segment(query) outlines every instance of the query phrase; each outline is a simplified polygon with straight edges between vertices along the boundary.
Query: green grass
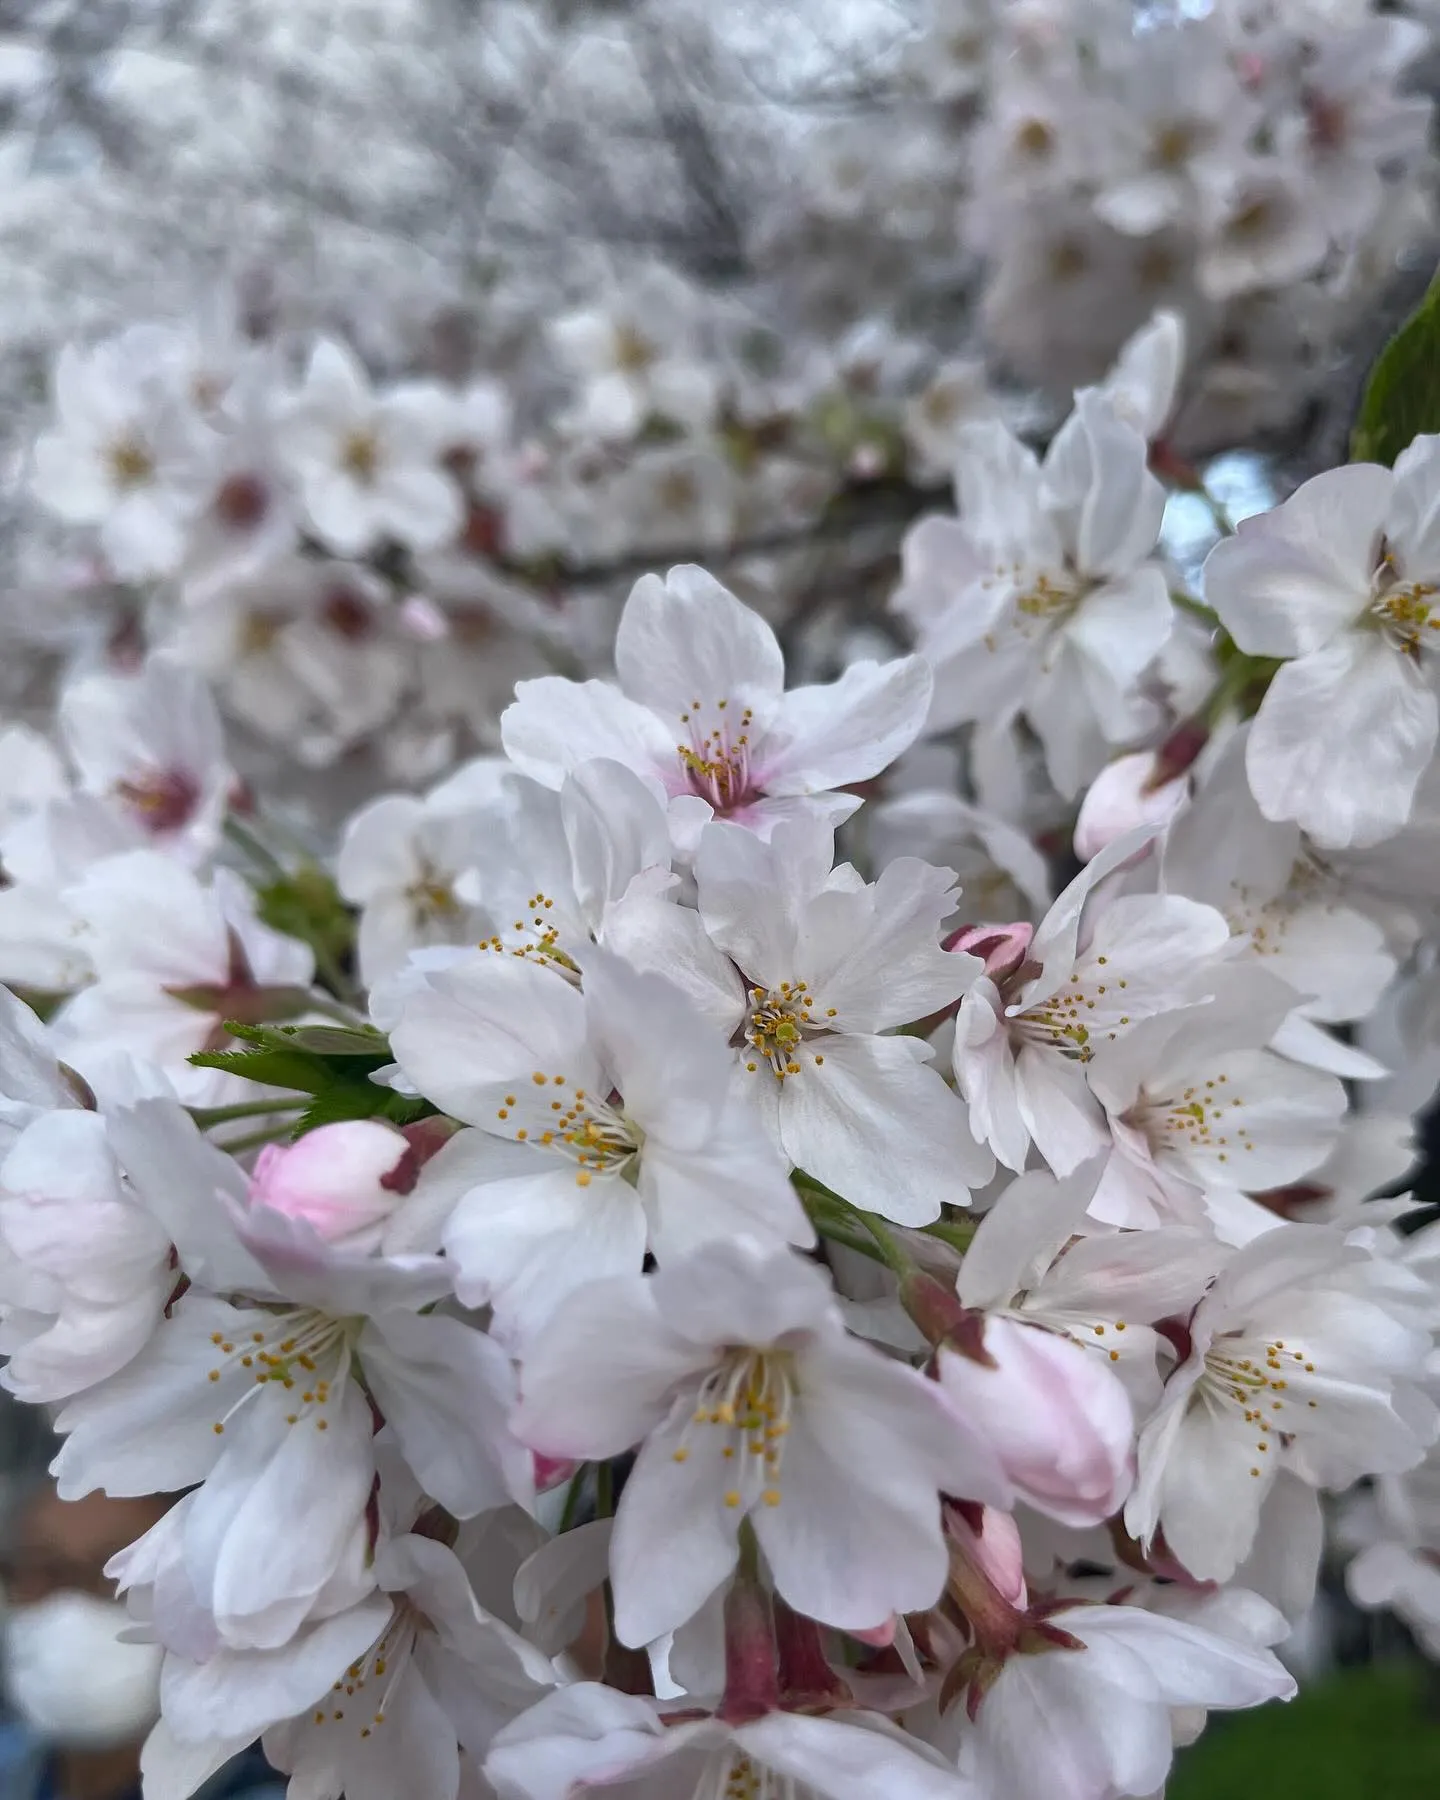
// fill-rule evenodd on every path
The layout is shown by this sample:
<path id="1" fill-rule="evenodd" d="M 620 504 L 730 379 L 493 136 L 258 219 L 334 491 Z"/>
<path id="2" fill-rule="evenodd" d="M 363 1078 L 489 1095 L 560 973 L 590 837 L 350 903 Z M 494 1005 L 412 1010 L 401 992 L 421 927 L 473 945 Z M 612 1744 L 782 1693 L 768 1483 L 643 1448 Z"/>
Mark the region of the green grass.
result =
<path id="1" fill-rule="evenodd" d="M 1166 1800 L 1421 1800 L 1440 1800 L 1440 1691 L 1423 1665 L 1397 1661 L 1346 1671 L 1307 1688 L 1292 1702 L 1234 1716 L 1214 1715 L 1199 1743 L 1179 1754 Z"/>

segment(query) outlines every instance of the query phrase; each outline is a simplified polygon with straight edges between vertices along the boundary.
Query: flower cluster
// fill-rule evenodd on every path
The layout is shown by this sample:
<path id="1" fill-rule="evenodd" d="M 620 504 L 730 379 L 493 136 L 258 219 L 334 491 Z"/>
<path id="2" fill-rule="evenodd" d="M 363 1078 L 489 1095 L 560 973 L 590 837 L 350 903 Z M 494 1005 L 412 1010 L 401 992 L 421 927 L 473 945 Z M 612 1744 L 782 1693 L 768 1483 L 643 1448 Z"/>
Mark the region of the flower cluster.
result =
<path id="1" fill-rule="evenodd" d="M 1428 141 L 1432 107 L 1406 76 L 1430 42 L 1427 25 L 1364 5 L 1337 7 L 1228 0 L 1136 24 L 1134 7 L 1121 0 L 993 9 L 975 0 L 947 4 L 955 60 L 970 60 L 986 107 L 970 141 L 969 239 L 990 263 L 981 307 L 989 343 L 1033 378 L 1051 384 L 1086 379 L 1155 305 L 1179 307 L 1196 337 L 1192 381 L 1175 428 L 1189 444 L 1227 444 L 1286 423 L 1322 380 L 1335 343 L 1364 316 L 1378 272 L 1433 233 L 1434 157 Z"/>
<path id="2" fill-rule="evenodd" d="M 0 990 L 0 1344 L 12 1393 L 56 1410 L 61 1493 L 179 1496 L 111 1566 L 141 1632 L 163 1646 L 162 1717 L 144 1751 L 149 1800 L 182 1800 L 256 1737 L 299 1795 L 556 1800 L 575 1794 L 1117 1800 L 1153 1794 L 1209 1709 L 1252 1706 L 1294 1690 L 1273 1649 L 1313 1597 L 1327 1496 L 1376 1478 L 1345 1513 L 1354 1591 L 1440 1639 L 1433 1495 L 1440 1227 L 1401 1237 L 1404 1203 L 1360 1205 L 1408 1165 L 1408 1124 L 1350 1102 L 1385 1071 L 1348 1033 L 1435 930 L 1438 439 L 1418 437 L 1392 469 L 1351 464 L 1220 537 L 1194 595 L 1160 544 L 1168 493 L 1153 465 L 1183 389 L 1184 326 L 1157 315 L 1037 453 L 994 416 L 956 434 L 956 507 L 912 526 L 893 612 L 916 648 L 795 686 L 771 624 L 696 565 L 641 577 L 620 610 L 606 675 L 522 678 L 497 722 L 496 754 L 355 811 L 327 868 L 300 856 L 231 763 L 214 697 L 178 645 L 71 682 L 50 733 L 14 726 L 0 739 L 0 976 L 36 1005 Z M 92 529 L 113 572 L 173 583 L 192 622 L 281 556 L 314 585 L 302 623 L 276 627 L 256 694 L 280 693 L 339 569 L 398 581 L 467 530 L 513 474 L 504 408 L 492 390 L 375 389 L 328 343 L 278 406 L 276 364 L 249 350 L 212 392 L 174 339 L 131 338 L 61 364 L 60 423 L 35 456 L 49 500 Z M 630 347 L 585 387 L 588 428 L 624 440 L 655 414 L 714 418 L 715 397 L 675 346 Z M 400 699 L 354 664 L 343 704 Z M 594 357 L 593 320 L 567 338 Z"/>
<path id="3" fill-rule="evenodd" d="M 228 720 L 269 747 L 268 771 L 331 768 L 362 747 L 377 752 L 386 781 L 421 782 L 498 743 L 498 720 L 515 679 L 547 671 L 600 675 L 627 586 L 652 563 L 697 558 L 761 607 L 808 676 L 834 673 L 883 602 L 893 544 L 951 474 L 962 435 L 976 421 L 1032 429 L 1075 383 L 1092 382 L 1157 306 L 1184 320 L 1191 351 L 1165 429 L 1165 451 L 1193 456 L 1294 429 L 1396 274 L 1435 231 L 1431 102 L 1414 87 L 1430 25 L 1360 1 L 1341 7 L 1234 0 L 1177 13 L 1120 0 L 942 0 L 887 69 L 880 111 L 734 106 L 716 65 L 716 120 L 687 92 L 685 113 L 620 24 L 507 0 L 503 92 L 493 45 L 445 44 L 461 114 L 419 147 L 406 138 L 404 97 L 429 51 L 424 11 L 396 1 L 379 8 L 374 36 L 396 39 L 395 67 L 324 50 L 287 21 L 263 41 L 278 96 L 229 92 L 218 71 L 262 54 L 198 52 L 199 102 L 139 44 L 121 55 L 105 89 L 119 140 L 151 145 L 142 166 L 174 182 L 165 217 L 223 221 L 223 243 L 196 247 L 206 267 L 244 246 L 247 268 L 189 325 L 124 324 L 138 298 L 107 268 L 108 311 L 80 313 L 72 329 L 113 335 L 59 357 L 50 419 L 27 474 L 43 515 L 26 519 L 15 637 L 43 648 L 170 647 L 214 684 Z M 470 110 L 530 105 L 598 122 L 595 159 L 620 164 L 610 189 L 645 188 L 620 160 L 656 130 L 670 158 L 678 113 L 699 137 L 678 172 L 717 162 L 714 139 L 773 174 L 761 192 L 712 195 L 734 238 L 721 276 L 617 221 L 623 256 L 579 256 L 580 223 L 521 197 L 533 258 L 497 227 L 480 299 L 453 196 L 510 187 L 500 171 L 444 173 L 433 146 L 471 135 Z M 83 180 L 89 213 L 65 182 L 33 183 L 1 226 L 22 265 L 75 238 L 119 257 L 155 196 Z M 293 132 L 284 94 L 315 96 L 311 177 L 325 197 L 302 222 L 327 285 L 298 293 L 286 259 L 294 230 L 271 157 Z M 26 341 L 64 321 L 57 277 L 2 337 Z M 205 111 L 231 122 L 217 145 L 197 124 Z M 1158 604 L 1128 655 L 1149 658 Z M 139 292 L 157 292 L 155 259 L 140 255 Z M 541 156 L 527 129 L 515 163 Z"/>

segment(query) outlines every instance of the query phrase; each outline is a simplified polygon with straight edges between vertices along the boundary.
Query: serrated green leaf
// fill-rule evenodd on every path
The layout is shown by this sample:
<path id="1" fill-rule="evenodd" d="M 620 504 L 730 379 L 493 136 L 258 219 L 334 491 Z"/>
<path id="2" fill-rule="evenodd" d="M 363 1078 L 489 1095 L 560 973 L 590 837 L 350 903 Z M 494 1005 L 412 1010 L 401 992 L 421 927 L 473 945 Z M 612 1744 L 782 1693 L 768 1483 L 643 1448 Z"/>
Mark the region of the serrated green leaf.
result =
<path id="1" fill-rule="evenodd" d="M 386 1062 L 393 1060 L 386 1035 L 372 1026 L 349 1027 L 337 1025 L 298 1025 L 278 1028 L 280 1033 L 290 1044 L 324 1057 L 352 1058 L 362 1056 Z"/>
<path id="2" fill-rule="evenodd" d="M 265 1085 L 312 1093 L 318 1093 L 332 1081 L 331 1073 L 323 1061 L 301 1050 L 266 1047 L 195 1053 L 188 1059 L 193 1066 L 222 1070 Z"/>
<path id="3" fill-rule="evenodd" d="M 321 1126 L 376 1117 L 397 1126 L 411 1123 L 436 1111 L 428 1102 L 370 1082 L 347 1081 L 334 1083 L 318 1093 L 292 1127 L 292 1137 L 298 1138 Z"/>
<path id="4" fill-rule="evenodd" d="M 1421 302 L 1381 352 L 1366 383 L 1351 436 L 1350 453 L 1351 461 L 1373 461 L 1390 466 L 1417 434 L 1440 432 L 1440 279 L 1436 277 Z"/>
<path id="5" fill-rule="evenodd" d="M 375 1117 L 383 1110 L 387 1092 L 371 1084 L 345 1083 L 329 1086 L 317 1093 L 311 1103 L 296 1121 L 292 1129 L 292 1136 L 298 1137 L 321 1126 Z"/>

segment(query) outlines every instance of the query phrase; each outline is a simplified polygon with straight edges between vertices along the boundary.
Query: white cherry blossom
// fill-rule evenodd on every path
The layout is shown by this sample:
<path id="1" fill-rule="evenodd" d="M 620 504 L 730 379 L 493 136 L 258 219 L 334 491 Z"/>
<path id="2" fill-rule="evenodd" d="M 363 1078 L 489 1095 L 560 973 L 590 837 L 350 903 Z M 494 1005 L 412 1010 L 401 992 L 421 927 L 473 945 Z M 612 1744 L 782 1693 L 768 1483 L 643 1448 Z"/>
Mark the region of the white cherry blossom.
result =
<path id="1" fill-rule="evenodd" d="M 143 1350 L 124 1370 L 69 1401 L 57 1421 L 66 1439 L 54 1466 L 62 1495 L 147 1493 L 202 1484 L 162 1537 L 180 1532 L 194 1609 L 234 1649 L 275 1649 L 289 1640 L 344 1562 L 364 1524 L 375 1477 L 374 1432 L 382 1416 L 420 1483 L 460 1517 L 526 1492 L 530 1471 L 503 1423 L 514 1388 L 510 1364 L 494 1343 L 454 1319 L 421 1311 L 450 1292 L 453 1274 L 443 1259 L 425 1256 L 385 1258 L 326 1242 L 308 1225 L 258 1201 L 233 1160 L 204 1142 L 174 1103 L 152 1101 L 114 1115 L 111 1140 L 137 1194 L 174 1243 L 178 1268 L 194 1286 L 176 1301 Z M 273 1493 L 276 1512 L 304 1524 L 277 1544 L 270 1507 L 246 1507 L 251 1492 Z"/>
<path id="2" fill-rule="evenodd" d="M 98 1054 L 125 1052 L 149 1061 L 167 1073 L 180 1097 L 201 1105 L 234 1093 L 233 1078 L 189 1064 L 194 1052 L 226 1047 L 225 1021 L 295 1016 L 307 1009 L 307 987 L 315 965 L 310 947 L 264 925 L 256 915 L 253 894 L 230 870 L 217 870 L 208 886 L 158 851 L 138 850 L 98 862 L 68 895 L 98 979 L 69 1000 L 53 1020 L 57 1043 L 79 1067 Z"/>
<path id="3" fill-rule="evenodd" d="M 518 684 L 516 700 L 501 719 L 504 748 L 516 768 L 553 788 L 581 761 L 606 756 L 658 780 L 669 797 L 677 842 L 693 842 L 702 822 L 713 815 L 736 821 L 766 836 L 778 820 L 815 812 L 834 821 L 850 816 L 860 801 L 838 790 L 877 774 L 918 736 L 930 698 L 930 671 L 919 657 L 853 663 L 836 683 L 785 691 L 781 648 L 768 625 L 701 569 L 686 564 L 636 583 L 622 615 L 614 649 L 620 686 L 547 677 Z"/>
<path id="4" fill-rule="evenodd" d="M 184 558 L 187 528 L 205 502 L 216 445 L 213 431 L 172 390 L 156 335 L 150 328 L 136 327 L 86 353 L 70 345 L 58 357 L 54 378 L 58 423 L 36 446 L 32 488 L 42 503 L 68 522 L 98 527 L 99 546 L 115 574 L 123 580 L 141 580 L 174 572 Z"/>
<path id="5" fill-rule="evenodd" d="M 373 800 L 349 820 L 337 857 L 337 882 L 344 897 L 362 908 L 357 945 L 361 975 L 370 986 L 399 970 L 412 948 L 430 944 L 466 943 L 480 936 L 489 917 L 470 891 L 460 892 L 482 860 L 484 841 L 503 811 L 503 764 L 496 759 L 479 759 L 419 798 L 395 793 Z"/>
<path id="6" fill-rule="evenodd" d="M 468 1304 L 492 1303 L 501 1332 L 527 1341 L 575 1293 L 600 1277 L 638 1271 L 648 1248 L 664 1263 L 711 1238 L 738 1234 L 808 1245 L 814 1237 L 754 1107 L 730 1085 L 731 1062 L 721 1038 L 672 983 L 593 948 L 586 954 L 583 992 L 556 977 L 542 962 L 487 951 L 427 975 L 405 1004 L 391 1039 L 400 1066 L 416 1087 L 476 1128 L 459 1134 L 438 1154 L 400 1227 L 413 1243 L 419 1214 L 457 1268 L 457 1291 Z"/>
<path id="7" fill-rule="evenodd" d="M 1125 1510 L 1128 1528 L 1148 1544 L 1161 1529 L 1169 1549 L 1196 1578 L 1227 1580 L 1252 1546 L 1262 1503 L 1283 1467 L 1313 1486 L 1344 1488 L 1363 1471 L 1392 1474 L 1418 1464 L 1436 1432 L 1436 1413 L 1413 1381 L 1428 1349 L 1423 1286 L 1331 1227 L 1289 1225 L 1263 1234 L 1233 1255 L 1189 1321 L 1190 1352 L 1168 1378 L 1162 1403 L 1139 1436 L 1139 1479 Z"/>
<path id="8" fill-rule="evenodd" d="M 1114 1143 L 1092 1210 L 1095 1217 L 1120 1226 L 1146 1226 L 1167 1218 L 1201 1224 L 1207 1211 L 1212 1227 L 1226 1242 L 1239 1242 L 1276 1220 L 1241 1197 L 1286 1186 L 1322 1163 L 1339 1138 L 1347 1098 L 1337 1077 L 1294 1064 L 1264 1047 L 1292 1006 L 1294 991 L 1260 973 L 1226 967 L 1204 1006 L 1144 1020 L 1098 1053 L 1089 1070 L 1090 1086 L 1105 1106 Z"/>
<path id="9" fill-rule="evenodd" d="M 1346 886 L 1305 843 L 1296 823 L 1267 821 L 1250 791 L 1246 773 L 1248 730 L 1241 728 L 1224 747 L 1199 790 L 1166 834 L 1163 850 L 1164 888 L 1218 908 L 1231 924 L 1232 940 L 1227 953 L 1246 974 L 1256 968 L 1287 983 L 1299 997 L 1271 1040 L 1287 1056 L 1344 1077 L 1367 1079 L 1384 1072 L 1374 1060 L 1325 1031 L 1323 1026 L 1363 1019 L 1375 1006 L 1397 967 L 1379 924 L 1347 896 Z"/>
<path id="10" fill-rule="evenodd" d="M 1374 845 L 1403 827 L 1436 742 L 1438 713 L 1434 674 L 1440 612 L 1431 599 L 1440 569 L 1440 538 L 1435 501 L 1440 489 L 1440 438 L 1421 436 L 1400 455 L 1393 470 L 1361 462 L 1315 476 L 1274 510 L 1242 522 L 1237 534 L 1214 547 L 1205 566 L 1205 595 L 1240 648 L 1250 655 L 1283 658 L 1250 729 L 1246 762 L 1251 788 L 1266 819 L 1297 822 L 1321 847 Z"/>
<path id="11" fill-rule="evenodd" d="M 1049 1622 L 1073 1641 L 1074 1648 L 1053 1647 L 1008 1658 L 979 1704 L 973 1729 L 959 1738 L 959 1769 L 985 1792 L 1019 1800 L 1112 1800 L 1159 1791 L 1167 1776 L 1174 1750 L 1171 1709 L 1181 1707 L 1228 1709 L 1294 1696 L 1295 1680 L 1271 1652 L 1242 1638 L 1130 1606 L 1077 1606 L 1049 1614 Z M 1267 1607 L 1271 1642 L 1284 1634 L 1284 1621 Z M 1081 1719 L 1105 1719 L 1103 1732 L 1076 1728 Z"/>
<path id="12" fill-rule="evenodd" d="M 1027 927 L 1018 932 L 1004 962 L 976 980 L 962 1001 L 955 1032 L 954 1065 L 958 1088 L 969 1104 L 971 1128 L 1007 1167 L 1022 1171 L 1032 1142 L 1056 1174 L 1067 1175 L 1110 1142 L 1099 1101 L 1089 1087 L 1087 1067 L 1104 1046 L 1117 1040 L 1138 1021 L 1181 1007 L 1203 987 L 1205 960 L 1221 950 L 1230 937 L 1224 918 L 1213 909 L 1174 895 L 1127 894 L 1108 899 L 1096 889 L 1145 846 L 1153 831 L 1146 828 L 1116 840 L 1081 871 L 1030 936 Z"/>
<path id="13" fill-rule="evenodd" d="M 497 1729 L 547 1690 L 555 1679 L 548 1659 L 476 1603 L 463 1562 L 446 1543 L 404 1532 L 381 1544 L 374 1561 L 372 1592 L 297 1633 L 287 1644 L 270 1650 L 220 1650 L 199 1661 L 169 1652 L 162 1671 L 163 1725 L 145 1747 L 146 1788 L 182 1800 L 198 1785 L 193 1766 L 209 1752 L 211 1761 L 225 1761 L 237 1739 L 246 1744 L 262 1733 L 266 1756 L 298 1786 L 341 1791 L 357 1800 L 380 1800 L 406 1786 L 435 1797 L 454 1796 L 461 1785 L 461 1756 L 481 1757 Z"/>
<path id="14" fill-rule="evenodd" d="M 1043 464 L 1001 424 L 978 424 L 963 431 L 955 478 L 958 520 L 932 516 L 913 528 L 904 545 L 904 579 L 892 603 L 916 630 L 918 648 L 936 670 L 929 724 L 933 731 L 967 720 L 1006 721 L 1023 714 L 1043 742 L 1051 780 L 1068 796 L 1105 761 L 1104 745 L 1123 741 L 1144 721 L 1133 694 L 1134 683 L 1171 632 L 1172 612 L 1163 571 L 1153 557 L 1164 505 L 1164 490 L 1146 468 L 1146 440 L 1098 390 L 1079 395 L 1075 412 L 1054 440 Z"/>
<path id="15" fill-rule="evenodd" d="M 547 1698 L 499 1733 L 483 1766 L 502 1800 L 560 1800 L 593 1787 L 611 1792 L 617 1800 L 637 1800 L 660 1791 L 679 1800 L 711 1800 L 712 1796 L 742 1795 L 751 1800 L 859 1800 L 883 1792 L 907 1795 L 907 1800 L 971 1800 L 976 1791 L 924 1746 L 879 1715 L 858 1710 L 824 1717 L 774 1711 L 749 1721 L 727 1723 L 718 1717 L 666 1716 L 658 1702 L 580 1682 Z"/>
<path id="16" fill-rule="evenodd" d="M 457 534 L 464 519 L 460 492 L 440 463 L 448 440 L 452 407 L 443 391 L 423 383 L 401 385 L 377 396 L 352 353 L 333 340 L 324 340 L 312 352 L 304 384 L 286 407 L 281 447 L 301 488 L 309 522 L 330 548 L 343 556 L 360 556 L 389 536 L 415 549 L 431 549 Z"/>
<path id="17" fill-rule="evenodd" d="M 825 1277 L 785 1250 L 764 1252 L 738 1239 L 705 1245 L 647 1278 L 637 1275 L 594 1284 L 572 1300 L 531 1348 L 516 1429 L 533 1446 L 555 1456 L 609 1456 L 644 1441 L 619 1506 L 610 1554 L 621 1642 L 642 1644 L 688 1620 L 736 1565 L 739 1524 L 749 1519 L 780 1595 L 798 1611 L 842 1628 L 873 1628 L 938 1598 L 945 1571 L 938 1492 L 999 1501 L 1007 1487 L 991 1452 L 921 1376 L 847 1336 Z M 623 1376 L 600 1347 L 626 1344 Z"/>
<path id="18" fill-rule="evenodd" d="M 9 1391 L 30 1402 L 53 1402 L 82 1391 L 124 1367 L 145 1346 L 177 1284 L 168 1235 L 125 1188 L 101 1116 L 71 1105 L 34 1120 L 17 1137 L 0 1163 L 0 1349 L 9 1356 L 2 1379 Z"/>

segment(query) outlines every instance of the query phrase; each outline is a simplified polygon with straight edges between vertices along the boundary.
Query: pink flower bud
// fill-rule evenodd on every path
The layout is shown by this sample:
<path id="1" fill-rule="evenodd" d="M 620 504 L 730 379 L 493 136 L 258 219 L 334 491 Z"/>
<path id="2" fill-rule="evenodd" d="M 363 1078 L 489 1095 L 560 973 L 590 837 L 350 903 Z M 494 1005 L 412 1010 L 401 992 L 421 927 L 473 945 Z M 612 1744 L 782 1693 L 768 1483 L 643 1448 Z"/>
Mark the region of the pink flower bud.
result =
<path id="1" fill-rule="evenodd" d="M 1094 1524 L 1112 1515 L 1124 1501 L 1133 1479 L 1133 1416 L 1128 1396 L 1102 1353 L 1084 1347 L 1064 1335 L 994 1315 L 986 1321 L 984 1344 L 993 1361 L 992 1366 L 942 1350 L 937 1360 L 941 1389 L 977 1433 L 989 1442 L 1020 1497 L 1041 1512 L 1071 1526 Z"/>
<path id="2" fill-rule="evenodd" d="M 1164 824 L 1183 803 L 1190 788 L 1186 774 L 1168 774 L 1156 752 L 1138 752 L 1113 761 L 1097 776 L 1082 801 L 1074 833 L 1074 851 L 1083 863 L 1091 860 L 1110 843 L 1132 829 L 1148 823 Z"/>
<path id="3" fill-rule="evenodd" d="M 953 1513 L 946 1522 L 952 1540 L 964 1542 L 970 1562 L 983 1573 L 1000 1598 L 1015 1609 L 1024 1609 L 1029 1603 L 1023 1563 L 1023 1549 L 1019 1530 L 1013 1515 L 992 1507 L 982 1507 L 979 1531 L 974 1530 L 962 1513 Z"/>
<path id="4" fill-rule="evenodd" d="M 946 1507 L 945 1525 L 950 1547 L 950 1586 L 968 1620 L 977 1647 L 986 1655 L 1004 1657 L 1014 1649 L 1029 1604 L 1019 1530 L 1012 1515 L 996 1509 L 966 1505 Z"/>
<path id="5" fill-rule="evenodd" d="M 383 1226 L 403 1194 L 392 1178 L 411 1150 L 406 1140 L 398 1131 L 374 1121 L 362 1120 L 319 1127 L 291 1145 L 266 1145 L 260 1152 L 250 1179 L 250 1203 L 308 1222 L 325 1241 L 366 1249 L 377 1246 Z"/>
<path id="6" fill-rule="evenodd" d="M 958 951 L 979 957 L 984 963 L 986 975 L 997 982 L 1021 967 L 1034 933 L 1034 926 L 1025 920 L 1006 924 L 981 924 L 962 928 L 945 939 L 943 947 L 948 951 Z"/>

